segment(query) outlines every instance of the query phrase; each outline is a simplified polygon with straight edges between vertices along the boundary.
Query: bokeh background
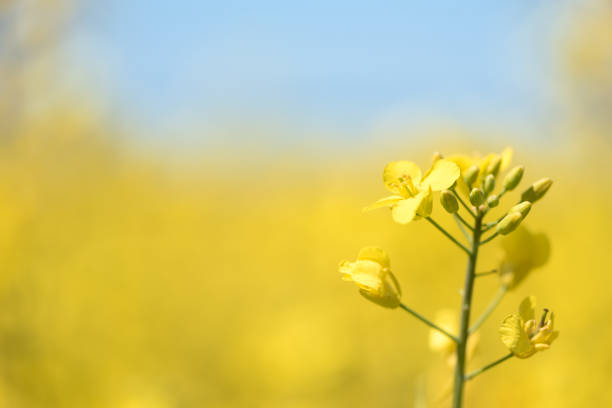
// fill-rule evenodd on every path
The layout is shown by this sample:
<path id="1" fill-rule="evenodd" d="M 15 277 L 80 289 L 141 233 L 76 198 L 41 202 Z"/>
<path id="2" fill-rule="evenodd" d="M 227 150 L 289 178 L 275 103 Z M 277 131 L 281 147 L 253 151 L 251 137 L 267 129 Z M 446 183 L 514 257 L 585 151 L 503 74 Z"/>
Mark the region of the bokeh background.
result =
<path id="1" fill-rule="evenodd" d="M 497 323 L 529 293 L 556 311 L 561 335 L 550 351 L 525 360 L 510 360 L 468 385 L 468 407 L 564 407 L 612 405 L 612 378 L 610 268 L 612 192 L 612 4 L 608 1 L 416 2 L 144 1 L 1 0 L 0 5 L 0 406 L 159 408 L 184 407 L 435 407 L 449 405 L 441 396 L 452 375 L 443 358 L 428 350 L 426 328 L 403 312 L 383 309 L 361 298 L 354 287 L 340 281 L 336 266 L 341 259 L 353 259 L 363 245 L 386 247 L 404 291 L 403 301 L 428 316 L 459 305 L 465 259 L 462 254 L 427 224 L 395 225 L 384 211 L 362 215 L 361 208 L 385 194 L 380 175 L 385 162 L 404 158 L 428 166 L 432 152 L 487 152 L 514 146 L 516 164 L 526 164 L 525 184 L 549 175 L 556 183 L 525 221 L 532 230 L 550 235 L 552 259 L 508 296 L 485 326 L 471 368 L 476 368 L 506 353 L 497 335 Z M 474 307 L 480 311 L 495 293 L 497 281 L 492 277 L 479 279 Z M 488 243 L 479 270 L 495 267 L 497 245 Z M 457 234 L 449 218 L 439 210 L 433 215 Z"/>

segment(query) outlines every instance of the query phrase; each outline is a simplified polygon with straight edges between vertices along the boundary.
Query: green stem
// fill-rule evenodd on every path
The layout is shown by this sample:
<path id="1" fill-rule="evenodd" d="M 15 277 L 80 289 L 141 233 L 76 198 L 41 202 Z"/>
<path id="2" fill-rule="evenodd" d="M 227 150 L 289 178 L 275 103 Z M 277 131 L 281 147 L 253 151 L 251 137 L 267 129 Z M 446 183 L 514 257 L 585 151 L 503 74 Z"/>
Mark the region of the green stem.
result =
<path id="1" fill-rule="evenodd" d="M 448 337 L 456 343 L 458 342 L 457 337 L 451 334 L 431 321 L 402 303 L 400 303 L 400 307 L 427 325 L 436 330 L 440 332 Z"/>
<path id="2" fill-rule="evenodd" d="M 471 236 L 464 227 L 462 223 L 460 222 L 458 217 L 457 214 L 452 214 L 454 215 L 454 219 L 458 227 L 468 242 L 471 244 Z"/>
<path id="3" fill-rule="evenodd" d="M 472 240 L 472 248 L 469 254 L 466 272 L 461 309 L 460 330 L 456 351 L 457 355 L 454 377 L 453 400 L 452 408 L 462 408 L 463 392 L 465 380 L 466 347 L 469 334 L 469 323 L 476 267 L 482 224 L 482 219 L 483 215 L 479 213 L 475 218 L 475 222 Z"/>
<path id="4" fill-rule="evenodd" d="M 479 318 L 469 330 L 470 334 L 474 333 L 484 322 L 490 315 L 495 309 L 503 298 L 507 291 L 507 287 L 501 285 L 495 297 L 491 301 L 483 313 Z"/>
<path id="5" fill-rule="evenodd" d="M 496 226 L 507 214 L 504 214 L 495 221 L 493 222 L 488 223 L 484 225 L 483 232 L 485 232 Z"/>
<path id="6" fill-rule="evenodd" d="M 489 275 L 494 274 L 498 272 L 497 269 L 493 269 L 493 270 L 477 273 L 476 272 L 476 277 L 480 277 Z"/>
<path id="7" fill-rule="evenodd" d="M 471 231 L 473 231 L 473 227 L 462 217 L 457 213 L 452 214 L 454 215 L 455 219 L 459 221 L 466 227 Z"/>
<path id="8" fill-rule="evenodd" d="M 487 238 L 481 241 L 480 244 L 481 245 L 485 244 L 491 241 L 496 237 L 498 236 L 499 232 L 496 232 Z"/>
<path id="9" fill-rule="evenodd" d="M 451 190 L 452 192 L 461 204 L 472 216 L 472 217 L 476 218 L 476 215 L 472 210 L 464 201 L 456 191 L 455 188 L 452 188 Z"/>
<path id="10" fill-rule="evenodd" d="M 513 357 L 513 353 L 509 353 L 509 354 L 479 369 L 472 372 L 465 376 L 466 381 L 470 380 L 478 375 L 499 364 L 503 362 L 512 357 Z"/>
<path id="11" fill-rule="evenodd" d="M 455 238 L 436 222 L 430 217 L 426 217 L 426 219 L 440 231 L 455 244 L 469 255 L 470 255 L 470 250 L 467 248 L 462 244 Z"/>

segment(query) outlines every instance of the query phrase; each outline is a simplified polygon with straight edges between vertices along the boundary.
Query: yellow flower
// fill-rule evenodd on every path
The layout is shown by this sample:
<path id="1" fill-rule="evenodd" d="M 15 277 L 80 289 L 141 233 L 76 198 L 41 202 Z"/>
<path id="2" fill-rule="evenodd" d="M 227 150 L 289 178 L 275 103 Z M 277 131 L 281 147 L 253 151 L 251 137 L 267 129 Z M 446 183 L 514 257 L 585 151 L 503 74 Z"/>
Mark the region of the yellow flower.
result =
<path id="1" fill-rule="evenodd" d="M 535 299 L 532 295 L 522 301 L 519 307 L 519 314 L 512 314 L 507 316 L 502 322 L 499 332 L 503 343 L 517 358 L 527 358 L 539 351 L 547 350 L 551 344 L 558 336 L 559 332 L 554 330 L 554 313 L 546 309 L 538 322 L 535 318 Z"/>
<path id="2" fill-rule="evenodd" d="M 454 366 L 456 362 L 456 343 L 451 339 L 439 331 L 432 328 L 429 332 L 429 345 L 430 349 L 443 355 L 450 366 Z M 458 333 L 459 329 L 458 325 L 459 321 L 459 316 L 457 312 L 451 309 L 442 309 L 436 313 L 434 323 L 443 329 L 452 334 Z M 475 351 L 480 339 L 480 334 L 477 332 L 470 336 L 467 343 L 466 356 L 467 362 L 471 359 Z"/>
<path id="3" fill-rule="evenodd" d="M 386 187 L 393 195 L 382 199 L 365 208 L 364 211 L 385 207 L 391 207 L 393 220 L 401 224 L 406 224 L 421 217 L 427 217 L 431 214 L 433 203 L 432 192 L 446 189 L 452 186 L 460 175 L 460 171 L 456 164 L 444 159 L 437 159 L 423 177 L 419 167 L 411 161 L 398 161 L 387 164 L 383 172 L 383 181 Z"/>
<path id="4" fill-rule="evenodd" d="M 483 157 L 477 155 L 473 156 L 461 155 L 454 155 L 447 158 L 447 160 L 454 162 L 460 169 L 462 177 L 457 180 L 457 189 L 468 198 L 472 187 L 476 187 L 481 186 L 483 180 L 491 171 L 495 170 L 495 174 L 499 171 L 503 171 L 508 168 L 513 156 L 513 151 L 510 147 L 506 147 L 501 154 L 491 153 Z M 480 169 L 478 175 L 472 186 L 468 186 L 464 181 L 463 177 L 468 169 L 475 165 Z M 497 166 L 494 165 L 498 162 Z"/>
<path id="5" fill-rule="evenodd" d="M 352 281 L 358 286 L 362 295 L 369 300 L 384 307 L 390 308 L 394 308 L 398 307 L 400 303 L 401 291 L 400 286 L 397 280 L 390 270 L 390 263 L 389 258 L 386 252 L 380 248 L 376 247 L 365 247 L 359 253 L 356 261 L 342 261 L 339 266 L 339 271 L 342 275 L 342 279 L 346 281 Z"/>
<path id="6" fill-rule="evenodd" d="M 544 233 L 534 234 L 523 226 L 521 226 L 510 235 L 505 236 L 499 241 L 502 249 L 502 254 L 498 269 L 502 285 L 511 290 L 518 285 L 528 274 L 533 269 L 543 266 L 548 260 L 550 253 L 550 244 L 548 239 Z"/>

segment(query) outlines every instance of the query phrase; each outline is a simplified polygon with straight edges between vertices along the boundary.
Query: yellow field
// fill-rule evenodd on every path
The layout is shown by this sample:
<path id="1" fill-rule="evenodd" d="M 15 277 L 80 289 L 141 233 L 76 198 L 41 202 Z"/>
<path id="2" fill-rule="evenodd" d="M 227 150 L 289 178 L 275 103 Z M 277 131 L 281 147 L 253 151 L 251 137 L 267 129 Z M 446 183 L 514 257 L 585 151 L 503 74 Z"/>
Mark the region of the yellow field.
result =
<path id="1" fill-rule="evenodd" d="M 381 308 L 359 296 L 356 286 L 341 281 L 337 263 L 354 259 L 361 247 L 375 245 L 386 249 L 403 290 L 402 301 L 430 318 L 443 308 L 459 308 L 466 256 L 423 220 L 398 226 L 384 210 L 363 214 L 361 209 L 386 194 L 380 176 L 387 161 L 406 159 L 427 167 L 435 150 L 445 154 L 498 151 L 509 145 L 516 151 L 514 163 L 527 167 L 521 189 L 544 176 L 555 180 L 545 199 L 535 204 L 525 223 L 533 232 L 545 232 L 551 240 L 551 259 L 508 295 L 481 330 L 480 343 L 468 369 L 476 369 L 508 353 L 497 333 L 498 324 L 528 294 L 555 311 L 560 336 L 550 349 L 525 360 L 511 359 L 467 384 L 466 408 L 612 407 L 612 273 L 609 259 L 612 248 L 612 70 L 612 10 L 607 1 L 584 1 L 579 13 L 569 15 L 557 48 L 528 50 L 552 54 L 549 83 L 532 85 L 547 107 L 533 128 L 550 130 L 537 137 L 513 133 L 511 124 L 495 123 L 504 134 L 474 134 L 468 130 L 393 135 L 372 133 L 370 143 L 312 135 L 312 145 L 289 152 L 288 146 L 301 146 L 304 131 L 286 123 L 273 133 L 285 143 L 280 148 L 259 121 L 252 135 L 248 117 L 228 117 L 229 127 L 219 132 L 230 141 L 189 129 L 216 148 L 173 155 L 152 148 L 129 133 L 131 111 L 111 117 L 92 89 L 63 89 L 58 77 L 64 68 L 61 44 L 78 1 L 38 0 L 23 8 L 18 0 L 0 0 L 3 33 L 0 65 L 0 407 L 17 408 L 290 408 L 447 407 L 452 373 L 443 358 L 428 349 L 428 328 L 402 311 Z M 477 280 L 474 318 L 484 309 L 498 288 L 496 275 Z M 493 269 L 500 254 L 497 241 L 484 246 L 478 271 Z M 432 216 L 459 237 L 458 228 L 437 203 Z M 513 192 L 490 218 L 515 203 L 519 193 Z M 529 63 L 517 63 L 517 80 Z M 165 134 L 172 148 L 175 134 Z"/>
<path id="2" fill-rule="evenodd" d="M 363 245 L 379 245 L 387 249 L 404 292 L 403 301 L 430 317 L 439 309 L 459 306 L 465 256 L 425 222 L 396 225 L 385 211 L 361 214 L 361 208 L 381 196 L 380 170 L 386 161 L 402 157 L 382 152 L 375 159 L 359 153 L 325 164 L 310 165 L 306 158 L 294 157 L 243 164 L 235 158 L 208 160 L 204 152 L 200 164 L 185 169 L 135 154 L 104 137 L 84 137 L 90 125 L 66 116 L 6 141 L 2 150 L 0 192 L 0 258 L 3 272 L 0 289 L 0 401 L 6 407 L 370 407 L 408 407 L 425 399 L 434 408 L 452 377 L 449 367 L 427 348 L 427 328 L 401 311 L 383 309 L 361 298 L 354 287 L 341 281 L 336 267 L 340 259 L 352 259 Z M 526 360 L 513 360 L 485 374 L 467 388 L 468 407 L 517 407 L 606 406 L 612 403 L 608 382 L 612 379 L 609 316 L 611 309 L 608 253 L 612 243 L 610 168 L 584 167 L 584 157 L 524 150 L 517 144 L 515 162 L 528 165 L 524 185 L 547 174 L 556 181 L 546 199 L 536 205 L 526 221 L 533 231 L 547 231 L 552 243 L 552 260 L 509 295 L 481 331 L 481 344 L 471 365 L 474 369 L 506 353 L 497 335 L 497 324 L 527 294 L 536 294 L 541 304 L 555 309 L 561 336 L 551 350 Z M 481 311 L 495 291 L 496 276 L 477 281 L 475 309 Z M 485 246 L 479 270 L 494 267 L 498 249 L 494 242 Z M 428 165 L 430 145 L 417 150 L 405 148 L 406 156 Z M 433 216 L 458 233 L 440 206 Z"/>

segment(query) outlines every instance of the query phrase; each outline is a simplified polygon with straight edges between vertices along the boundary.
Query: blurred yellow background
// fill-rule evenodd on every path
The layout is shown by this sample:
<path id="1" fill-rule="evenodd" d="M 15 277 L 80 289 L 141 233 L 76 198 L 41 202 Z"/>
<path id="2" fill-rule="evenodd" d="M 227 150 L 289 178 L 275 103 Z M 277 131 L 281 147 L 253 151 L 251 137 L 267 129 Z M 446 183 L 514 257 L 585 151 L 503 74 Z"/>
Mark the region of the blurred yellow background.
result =
<path id="1" fill-rule="evenodd" d="M 545 200 L 535 206 L 525 223 L 534 231 L 548 233 L 552 247 L 551 260 L 508 296 L 482 328 L 480 345 L 470 367 L 476 369 L 507 352 L 497 336 L 497 323 L 528 294 L 537 295 L 540 305 L 554 308 L 561 336 L 551 349 L 526 360 L 511 359 L 468 385 L 466 407 L 567 407 L 612 405 L 612 341 L 609 251 L 612 246 L 612 192 L 610 155 L 612 150 L 612 8 L 600 4 L 575 17 L 558 43 L 556 63 L 560 73 L 555 89 L 559 107 L 554 135 L 537 143 L 508 131 L 496 136 L 441 123 L 426 130 L 419 141 L 375 135 L 372 140 L 355 146 L 347 139 L 339 154 L 318 153 L 320 148 L 252 151 L 249 146 L 197 151 L 169 159 L 162 150 L 128 139 L 129 128 L 99 113 L 95 92 L 60 92 L 53 88 L 57 66 L 51 33 L 61 36 L 66 22 L 49 15 L 72 16 L 73 3 L 32 1 L 31 10 L 15 13 L 11 0 L 0 2 L 6 20 L 25 27 L 16 38 L 4 37 L 4 46 L 20 50 L 21 59 L 2 58 L 0 194 L 0 407 L 109 407 L 132 408 L 206 407 L 445 407 L 438 399 L 452 374 L 440 357 L 427 349 L 427 328 L 401 311 L 381 309 L 360 297 L 354 287 L 341 282 L 336 266 L 341 259 L 353 259 L 361 247 L 375 244 L 388 250 L 394 271 L 403 286 L 403 301 L 429 317 L 441 308 L 458 308 L 465 261 L 464 255 L 424 222 L 396 225 L 385 211 L 363 214 L 360 209 L 385 193 L 379 176 L 386 161 L 411 159 L 426 167 L 434 150 L 445 153 L 498 151 L 510 144 L 515 150 L 514 163 L 527 166 L 523 186 L 547 175 L 556 181 Z M 496 291 L 496 277 L 478 280 L 474 308 L 481 311 Z M 485 246 L 478 270 L 494 268 L 498 245 Z M 456 226 L 437 206 L 433 216 L 457 234 Z"/>

